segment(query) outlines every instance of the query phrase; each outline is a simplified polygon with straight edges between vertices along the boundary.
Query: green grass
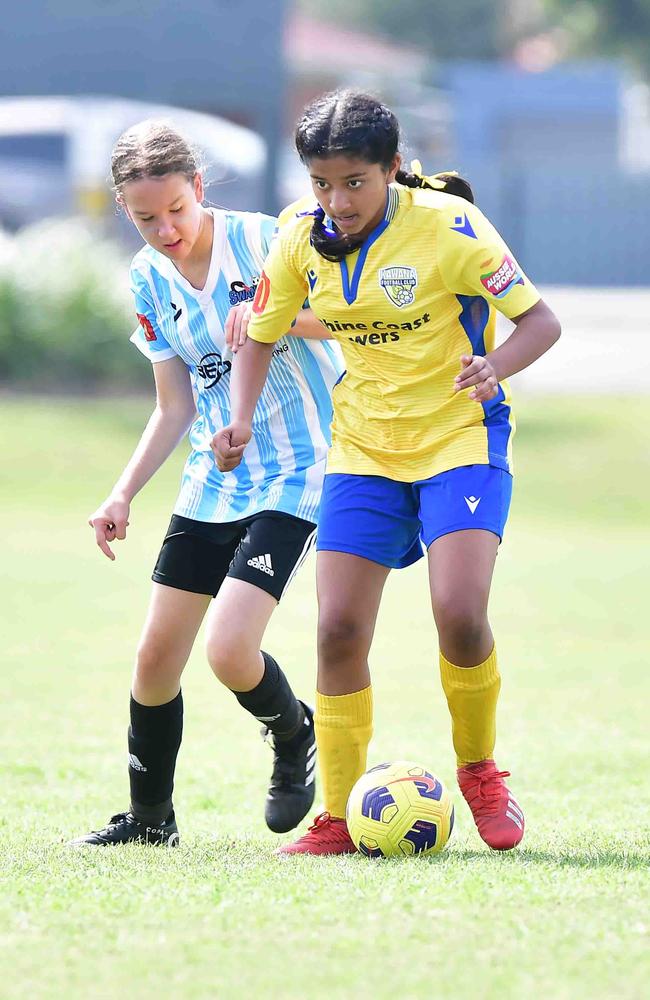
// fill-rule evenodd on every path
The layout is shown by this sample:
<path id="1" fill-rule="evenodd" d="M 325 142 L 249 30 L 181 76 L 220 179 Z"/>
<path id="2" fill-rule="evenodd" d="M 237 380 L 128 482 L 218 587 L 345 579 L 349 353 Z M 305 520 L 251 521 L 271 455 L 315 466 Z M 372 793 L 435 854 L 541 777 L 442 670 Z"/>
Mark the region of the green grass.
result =
<path id="1" fill-rule="evenodd" d="M 522 849 L 500 857 L 483 846 L 456 791 L 447 713 L 437 677 L 436 646 L 422 565 L 391 575 L 372 653 L 377 720 L 369 762 L 410 756 L 428 763 L 455 791 L 458 825 L 449 849 L 437 859 L 377 864 L 360 858 L 277 860 L 271 853 L 280 840 L 265 829 L 260 815 L 271 759 L 253 724 L 208 673 L 199 643 L 184 679 L 186 726 L 177 775 L 176 803 L 183 843 L 176 852 L 133 847 L 116 851 L 73 852 L 64 840 L 101 823 L 127 803 L 125 732 L 132 656 L 148 598 L 148 575 L 170 512 L 180 466 L 180 453 L 134 505 L 129 536 L 111 565 L 97 553 L 85 518 L 104 496 L 130 452 L 148 410 L 145 403 L 117 401 L 45 402 L 0 398 L 2 551 L 3 696 L 0 702 L 0 995 L 4 998 L 152 996 L 191 998 L 495 998 L 643 998 L 650 975 L 650 813 L 647 794 L 648 616 L 648 399 L 520 399 L 515 500 L 505 544 L 499 556 L 491 609 L 503 677 L 497 760 L 513 772 L 512 785 L 527 812 L 528 831 Z M 268 643 L 305 697 L 313 691 L 315 602 L 311 562 L 275 617 Z"/>

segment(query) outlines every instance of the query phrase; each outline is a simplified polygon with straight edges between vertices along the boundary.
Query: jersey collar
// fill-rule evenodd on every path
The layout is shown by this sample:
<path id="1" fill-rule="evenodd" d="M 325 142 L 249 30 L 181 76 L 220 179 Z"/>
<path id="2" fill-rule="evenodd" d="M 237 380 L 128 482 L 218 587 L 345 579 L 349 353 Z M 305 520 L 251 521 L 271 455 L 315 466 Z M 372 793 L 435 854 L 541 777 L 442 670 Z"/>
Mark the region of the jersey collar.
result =
<path id="1" fill-rule="evenodd" d="M 356 301 L 360 281 L 367 256 L 372 246 L 387 228 L 397 213 L 400 203 L 399 190 L 393 186 L 389 186 L 387 191 L 386 206 L 383 218 L 374 229 L 368 235 L 360 247 L 351 280 L 346 259 L 340 260 L 343 294 L 347 304 L 351 305 Z M 326 225 L 333 227 L 332 222 L 328 217 Z"/>

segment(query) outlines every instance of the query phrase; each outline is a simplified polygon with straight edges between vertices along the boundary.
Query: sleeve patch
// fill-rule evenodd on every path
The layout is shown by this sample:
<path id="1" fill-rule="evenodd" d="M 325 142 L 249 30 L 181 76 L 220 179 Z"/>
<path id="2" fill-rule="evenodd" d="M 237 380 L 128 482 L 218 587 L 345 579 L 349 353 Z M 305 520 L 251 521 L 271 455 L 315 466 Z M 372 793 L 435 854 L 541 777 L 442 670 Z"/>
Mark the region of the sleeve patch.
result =
<path id="1" fill-rule="evenodd" d="M 268 302 L 271 289 L 270 281 L 266 273 L 262 271 L 261 277 L 258 285 L 253 303 L 253 312 L 257 315 L 262 315 Z"/>
<path id="2" fill-rule="evenodd" d="M 150 321 L 144 314 L 137 313 L 137 318 L 144 331 L 145 341 L 152 342 L 157 340 L 156 334 Z"/>
<path id="3" fill-rule="evenodd" d="M 494 297 L 499 298 L 505 297 L 516 284 L 524 284 L 524 280 L 514 259 L 508 254 L 504 254 L 500 263 L 497 268 L 487 271 L 479 276 L 481 283 L 488 293 Z"/>

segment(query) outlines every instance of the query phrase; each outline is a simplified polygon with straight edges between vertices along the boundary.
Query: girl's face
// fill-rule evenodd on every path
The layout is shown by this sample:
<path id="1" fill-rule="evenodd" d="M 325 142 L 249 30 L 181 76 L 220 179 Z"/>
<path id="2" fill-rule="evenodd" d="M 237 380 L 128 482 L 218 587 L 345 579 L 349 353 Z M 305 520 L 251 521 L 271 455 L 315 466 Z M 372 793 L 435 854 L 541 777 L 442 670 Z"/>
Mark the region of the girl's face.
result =
<path id="1" fill-rule="evenodd" d="M 365 160 L 342 154 L 323 158 L 313 157 L 308 164 L 313 191 L 325 213 L 331 218 L 340 232 L 344 234 L 366 236 L 379 224 L 385 212 L 387 187 L 394 179 L 402 159 L 397 153 L 388 170 L 377 163 L 369 163 Z"/>
<path id="2" fill-rule="evenodd" d="M 203 220 L 203 187 L 201 175 L 197 173 L 191 182 L 183 174 L 174 173 L 158 177 L 148 177 L 124 183 L 119 199 L 129 217 L 146 243 L 176 262 L 184 261 L 193 250 L 201 231 Z"/>

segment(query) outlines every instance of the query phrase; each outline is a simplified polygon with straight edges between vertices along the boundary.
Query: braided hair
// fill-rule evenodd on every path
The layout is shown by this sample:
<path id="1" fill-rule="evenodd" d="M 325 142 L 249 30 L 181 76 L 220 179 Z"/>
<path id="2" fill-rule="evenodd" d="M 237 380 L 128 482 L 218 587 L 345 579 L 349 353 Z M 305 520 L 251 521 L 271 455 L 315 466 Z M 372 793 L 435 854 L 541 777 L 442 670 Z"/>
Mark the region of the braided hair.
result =
<path id="1" fill-rule="evenodd" d="M 398 120 L 392 111 L 371 95 L 355 90 L 338 90 L 323 95 L 306 107 L 296 127 L 295 142 L 300 159 L 306 165 L 314 157 L 323 158 L 339 155 L 355 156 L 371 164 L 378 163 L 385 171 L 390 168 L 399 147 L 400 131 Z M 310 235 L 311 244 L 320 255 L 331 261 L 340 261 L 360 248 L 364 240 L 364 236 L 343 234 L 325 224 L 325 211 L 319 206 L 314 212 L 314 220 Z M 454 173 L 443 173 L 435 176 L 434 183 L 414 172 L 398 170 L 395 178 L 398 183 L 413 188 L 436 189 L 474 201 L 470 184 Z"/>

